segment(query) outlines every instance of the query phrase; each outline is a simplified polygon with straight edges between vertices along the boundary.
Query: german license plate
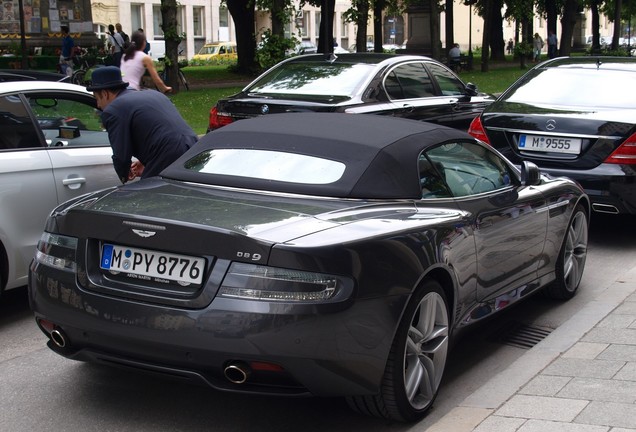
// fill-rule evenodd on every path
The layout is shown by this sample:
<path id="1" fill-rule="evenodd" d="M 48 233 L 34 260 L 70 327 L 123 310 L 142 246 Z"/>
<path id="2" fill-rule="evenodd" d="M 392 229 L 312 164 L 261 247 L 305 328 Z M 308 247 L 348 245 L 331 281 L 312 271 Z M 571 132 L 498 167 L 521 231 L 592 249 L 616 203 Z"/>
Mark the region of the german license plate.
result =
<path id="1" fill-rule="evenodd" d="M 173 281 L 184 286 L 192 284 L 202 284 L 205 262 L 203 258 L 161 252 L 137 248 L 127 247 L 110 244 L 103 244 L 100 265 L 101 269 L 117 273 L 123 273 L 132 278 L 145 280 L 168 281 Z"/>
<path id="2" fill-rule="evenodd" d="M 528 135 L 524 134 L 520 136 L 518 146 L 519 150 L 532 151 L 553 152 L 575 154 L 579 154 L 581 147 L 581 138 L 576 138 L 556 137 L 550 136 Z"/>

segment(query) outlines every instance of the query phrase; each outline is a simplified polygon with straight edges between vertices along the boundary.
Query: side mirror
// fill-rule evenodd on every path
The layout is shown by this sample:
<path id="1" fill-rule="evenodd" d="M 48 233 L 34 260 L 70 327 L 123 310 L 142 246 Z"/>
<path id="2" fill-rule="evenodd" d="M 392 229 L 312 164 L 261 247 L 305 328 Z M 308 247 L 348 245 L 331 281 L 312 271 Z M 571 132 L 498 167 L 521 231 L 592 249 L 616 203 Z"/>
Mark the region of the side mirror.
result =
<path id="1" fill-rule="evenodd" d="M 527 186 L 540 185 L 540 171 L 537 165 L 531 162 L 527 161 L 523 161 L 521 165 L 521 179 L 522 185 Z"/>
<path id="2" fill-rule="evenodd" d="M 471 83 L 467 83 L 466 86 L 466 94 L 470 96 L 474 96 L 478 95 L 478 92 L 477 87 L 475 84 Z"/>

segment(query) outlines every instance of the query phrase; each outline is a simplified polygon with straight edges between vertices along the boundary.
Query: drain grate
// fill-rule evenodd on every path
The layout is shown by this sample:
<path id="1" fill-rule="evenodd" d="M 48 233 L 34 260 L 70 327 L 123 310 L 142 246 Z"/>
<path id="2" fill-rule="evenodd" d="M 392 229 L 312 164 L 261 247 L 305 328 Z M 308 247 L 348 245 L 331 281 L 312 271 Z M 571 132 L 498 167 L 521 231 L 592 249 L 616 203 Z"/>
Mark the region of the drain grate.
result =
<path id="1" fill-rule="evenodd" d="M 547 337 L 554 329 L 515 322 L 507 324 L 505 330 L 497 336 L 497 341 L 504 344 L 525 349 L 530 349 Z"/>

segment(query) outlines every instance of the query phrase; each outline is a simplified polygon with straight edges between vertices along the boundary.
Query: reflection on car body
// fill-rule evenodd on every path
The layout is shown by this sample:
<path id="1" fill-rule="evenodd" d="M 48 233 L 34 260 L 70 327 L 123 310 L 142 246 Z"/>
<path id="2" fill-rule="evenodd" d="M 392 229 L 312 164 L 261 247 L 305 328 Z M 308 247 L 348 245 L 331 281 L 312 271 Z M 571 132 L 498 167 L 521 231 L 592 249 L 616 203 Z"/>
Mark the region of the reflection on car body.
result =
<path id="1" fill-rule="evenodd" d="M 0 192 L 0 285 L 0 291 L 26 285 L 28 266 L 47 216 L 52 209 L 61 203 L 82 194 L 118 184 L 117 177 L 112 167 L 112 154 L 107 134 L 102 128 L 97 111 L 94 97 L 82 87 L 69 84 L 40 81 L 15 81 L 0 84 L 0 182 L 3 186 Z"/>
<path id="2" fill-rule="evenodd" d="M 157 177 L 81 197 L 57 208 L 49 218 L 32 266 L 29 291 L 36 319 L 54 351 L 71 359 L 96 361 L 198 381 L 225 391 L 294 396 L 345 396 L 357 412 L 410 422 L 423 416 L 432 405 L 439 390 L 452 337 L 460 329 L 540 290 L 555 298 L 568 299 L 577 293 L 586 258 L 589 203 L 581 188 L 569 179 L 547 179 L 529 162 L 519 171 L 492 148 L 457 130 L 429 123 L 367 115 L 348 116 L 335 113 L 290 113 L 239 121 L 209 134 Z"/>
<path id="3" fill-rule="evenodd" d="M 472 119 L 495 99 L 491 96 L 478 92 L 474 85 L 464 83 L 446 66 L 430 58 L 419 56 L 402 56 L 387 54 L 338 54 L 332 59 L 326 61 L 323 55 L 298 56 L 284 61 L 264 73 L 239 93 L 219 100 L 210 112 L 208 131 L 216 129 L 234 121 L 266 114 L 300 111 L 337 112 L 358 114 L 363 113 L 407 118 L 427 121 L 466 130 Z"/>

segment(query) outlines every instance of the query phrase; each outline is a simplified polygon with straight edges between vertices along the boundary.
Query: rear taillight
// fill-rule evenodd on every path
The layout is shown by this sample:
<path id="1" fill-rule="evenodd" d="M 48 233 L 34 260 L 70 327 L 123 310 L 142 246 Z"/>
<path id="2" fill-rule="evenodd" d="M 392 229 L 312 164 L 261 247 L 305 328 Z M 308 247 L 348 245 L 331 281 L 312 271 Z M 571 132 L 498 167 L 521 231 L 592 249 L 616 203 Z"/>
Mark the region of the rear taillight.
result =
<path id="1" fill-rule="evenodd" d="M 491 144 L 486 133 L 481 121 L 481 116 L 476 116 L 473 120 L 469 126 L 468 133 L 474 137 L 490 145 Z"/>
<path id="2" fill-rule="evenodd" d="M 622 164 L 627 164 L 631 165 L 636 164 L 636 134 L 633 134 L 626 140 L 607 158 L 606 157 L 605 163 Z"/>
<path id="3" fill-rule="evenodd" d="M 215 106 L 210 110 L 208 131 L 220 128 L 233 122 L 233 120 L 228 114 L 222 113 L 220 114 Z"/>

